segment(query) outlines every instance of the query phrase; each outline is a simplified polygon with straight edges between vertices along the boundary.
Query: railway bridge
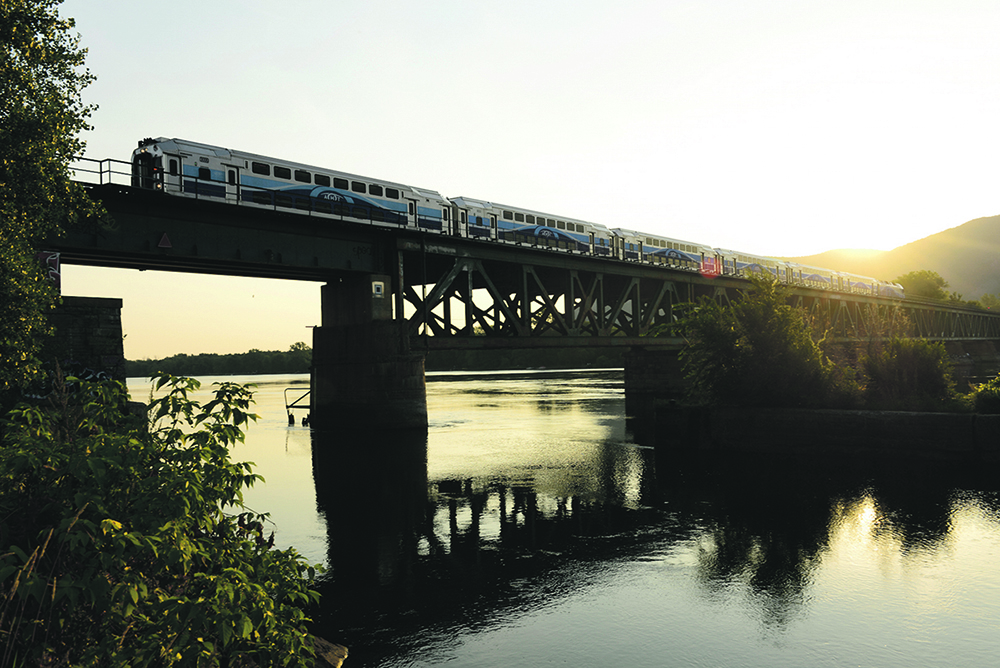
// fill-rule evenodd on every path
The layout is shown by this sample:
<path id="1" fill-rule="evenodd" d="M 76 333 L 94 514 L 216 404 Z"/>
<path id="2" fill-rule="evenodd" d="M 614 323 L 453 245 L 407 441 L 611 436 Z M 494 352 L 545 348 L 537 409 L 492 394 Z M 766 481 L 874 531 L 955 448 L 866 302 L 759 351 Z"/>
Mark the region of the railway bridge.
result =
<path id="1" fill-rule="evenodd" d="M 735 276 L 707 276 L 683 267 L 593 257 L 538 239 L 530 241 L 486 241 L 417 231 L 413 228 L 333 215 L 300 206 L 249 206 L 208 196 L 178 197 L 125 185 L 129 164 L 101 160 L 97 169 L 77 171 L 92 197 L 103 204 L 110 217 L 50 242 L 62 262 L 114 267 L 322 281 L 322 324 L 313 331 L 312 423 L 321 428 L 328 417 L 345 413 L 401 426 L 426 424 L 423 355 L 428 350 L 503 348 L 627 347 L 635 352 L 679 350 L 682 341 L 671 337 L 646 337 L 653 327 L 674 321 L 676 307 L 704 295 L 729 301 L 747 282 Z M 888 298 L 792 286 L 792 301 L 822 320 L 837 337 L 848 340 L 880 335 L 891 311 L 906 313 L 909 335 L 948 342 L 1000 340 L 1000 316 L 985 311 L 938 302 Z"/>

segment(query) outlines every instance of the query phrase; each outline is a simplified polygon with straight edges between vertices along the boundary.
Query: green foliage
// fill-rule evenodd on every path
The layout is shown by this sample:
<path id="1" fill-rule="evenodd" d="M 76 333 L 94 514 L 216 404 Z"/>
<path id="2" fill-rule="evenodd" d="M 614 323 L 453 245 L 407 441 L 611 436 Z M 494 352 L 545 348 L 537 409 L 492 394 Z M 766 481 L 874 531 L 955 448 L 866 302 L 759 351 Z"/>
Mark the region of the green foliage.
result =
<path id="1" fill-rule="evenodd" d="M 849 379 L 836 373 L 836 369 L 826 359 L 812 334 L 803 312 L 788 305 L 786 289 L 767 277 L 754 277 L 749 291 L 733 304 L 725 307 L 707 298 L 701 300 L 679 324 L 679 330 L 690 344 L 680 353 L 691 400 L 695 402 L 728 405 L 782 407 L 839 404 L 850 401 L 851 389 Z"/>
<path id="2" fill-rule="evenodd" d="M 865 388 L 866 404 L 872 408 L 899 410 L 941 410 L 956 399 L 948 355 L 943 343 L 914 339 L 895 337 L 870 351 L 862 360 L 863 370 L 867 380 Z"/>
<path id="3" fill-rule="evenodd" d="M 82 154 L 84 145 L 77 135 L 88 128 L 87 121 L 93 108 L 82 103 L 81 92 L 95 78 L 83 68 L 85 50 L 79 48 L 79 37 L 70 35 L 74 21 L 60 18 L 57 10 L 58 0 L 4 0 L 0 5 L 0 223 L 0 347 L 0 406 L 40 373 L 39 351 L 42 340 L 49 331 L 45 318 L 57 297 L 56 289 L 45 278 L 35 255 L 42 241 L 58 234 L 63 224 L 98 212 L 80 189 L 70 182 L 68 166 L 73 156 Z"/>
<path id="4" fill-rule="evenodd" d="M 244 438 L 242 428 L 258 416 L 250 412 L 251 394 L 246 387 L 228 383 L 216 384 L 214 398 L 201 406 L 187 396 L 200 385 L 194 380 L 161 375 L 155 385 L 164 395 L 152 402 L 148 418 L 127 413 L 125 388 L 117 382 L 94 384 L 68 379 L 74 389 L 61 388 L 50 408 L 22 405 L 9 414 L 0 461 L 0 529 L 4 544 L 0 560 L 0 665 L 147 666 L 306 666 L 312 653 L 306 634 L 304 609 L 319 597 L 309 584 L 315 573 L 294 550 L 275 550 L 263 530 L 267 518 L 246 509 L 242 490 L 260 479 L 249 463 L 233 463 L 228 450 Z"/>
<path id="5" fill-rule="evenodd" d="M 288 351 L 263 351 L 254 349 L 246 353 L 230 354 L 221 354 L 207 353 L 195 355 L 181 354 L 158 360 L 127 361 L 125 372 L 128 377 L 138 377 L 149 376 L 161 372 L 176 375 L 198 376 L 230 374 L 277 374 L 308 373 L 311 369 L 312 349 L 302 341 L 291 345 Z"/>
<path id="6" fill-rule="evenodd" d="M 996 310 L 1000 309 L 1000 295 L 994 294 L 983 294 L 978 301 L 980 307 L 991 310 Z"/>
<path id="7" fill-rule="evenodd" d="M 971 392 L 967 395 L 966 399 L 974 412 L 986 414 L 996 414 L 1000 413 L 1000 375 L 984 383 L 980 384 L 974 387 Z"/>
<path id="8" fill-rule="evenodd" d="M 937 273 L 929 270 L 911 271 L 895 279 L 895 281 L 903 286 L 908 296 L 918 296 L 941 300 L 945 300 L 951 298 L 961 300 L 961 296 L 954 293 L 950 295 L 943 289 L 949 286 L 946 280 Z"/>

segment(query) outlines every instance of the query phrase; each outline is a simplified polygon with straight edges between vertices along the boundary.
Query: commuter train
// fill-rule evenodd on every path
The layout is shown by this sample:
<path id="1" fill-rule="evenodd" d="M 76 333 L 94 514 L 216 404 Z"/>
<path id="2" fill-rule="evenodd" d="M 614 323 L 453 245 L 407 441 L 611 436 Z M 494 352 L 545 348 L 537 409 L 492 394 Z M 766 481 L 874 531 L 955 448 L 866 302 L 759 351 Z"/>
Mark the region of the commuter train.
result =
<path id="1" fill-rule="evenodd" d="M 175 195 L 204 198 L 271 209 L 276 208 L 391 227 L 405 227 L 431 234 L 444 234 L 485 241 L 544 247 L 559 251 L 672 267 L 710 275 L 743 276 L 751 272 L 769 272 L 782 283 L 903 299 L 904 289 L 898 284 L 824 268 L 811 267 L 767 257 L 718 248 L 709 245 L 622 228 L 610 228 L 597 223 L 466 197 L 446 198 L 436 191 L 179 139 L 149 138 L 140 141 L 132 157 L 132 185 Z"/>

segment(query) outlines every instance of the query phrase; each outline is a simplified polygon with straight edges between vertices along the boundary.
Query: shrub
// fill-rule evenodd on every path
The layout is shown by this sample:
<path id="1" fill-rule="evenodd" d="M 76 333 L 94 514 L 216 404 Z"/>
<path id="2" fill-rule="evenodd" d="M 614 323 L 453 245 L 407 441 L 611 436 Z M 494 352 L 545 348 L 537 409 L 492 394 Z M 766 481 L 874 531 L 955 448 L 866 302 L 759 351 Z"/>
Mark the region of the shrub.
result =
<path id="1" fill-rule="evenodd" d="M 304 666 L 313 652 L 307 642 L 305 607 L 319 598 L 309 585 L 315 573 L 294 550 L 275 550 L 264 532 L 265 515 L 254 514 L 243 505 L 243 489 L 260 479 L 249 464 L 230 461 L 229 448 L 245 438 L 241 429 L 253 419 L 250 389 L 230 383 L 216 384 L 214 398 L 203 406 L 187 397 L 200 384 L 194 380 L 161 375 L 155 385 L 166 394 L 151 403 L 150 418 L 129 416 L 123 384 L 74 382 L 72 390 L 61 387 L 50 407 L 21 406 L 9 414 L 0 459 L 0 526 L 3 548 L 0 558 L 0 603 L 1 665 L 146 666 L 216 666 L 221 665 Z"/>
<path id="2" fill-rule="evenodd" d="M 680 331 L 688 339 L 688 345 L 681 354 L 690 399 L 696 402 L 729 405 L 782 407 L 841 405 L 851 402 L 852 386 L 849 374 L 840 373 L 826 358 L 812 336 L 802 311 L 787 304 L 787 291 L 768 277 L 751 278 L 751 289 L 729 307 L 706 298 L 699 301 L 679 324 Z"/>
<path id="3" fill-rule="evenodd" d="M 896 337 L 874 348 L 862 360 L 862 367 L 867 380 L 865 391 L 866 404 L 872 408 L 900 410 L 941 410 L 955 400 L 954 384 L 951 378 L 950 363 L 943 343 Z"/>
<path id="4" fill-rule="evenodd" d="M 973 410 L 977 413 L 992 414 L 996 414 L 1000 413 L 1000 375 L 984 383 L 977 385 L 968 396 L 968 400 Z"/>

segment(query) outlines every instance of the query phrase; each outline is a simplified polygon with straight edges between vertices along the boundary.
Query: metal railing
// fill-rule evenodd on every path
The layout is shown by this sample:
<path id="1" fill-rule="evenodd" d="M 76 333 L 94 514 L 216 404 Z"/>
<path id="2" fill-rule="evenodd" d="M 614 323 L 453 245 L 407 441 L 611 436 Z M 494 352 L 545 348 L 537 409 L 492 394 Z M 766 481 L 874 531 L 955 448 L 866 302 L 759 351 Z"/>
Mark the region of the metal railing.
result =
<path id="1" fill-rule="evenodd" d="M 107 158 L 98 160 L 84 157 L 77 157 L 70 164 L 70 170 L 71 178 L 76 181 L 96 185 L 116 184 L 121 185 L 131 185 L 132 170 L 130 162 Z"/>
<path id="2" fill-rule="evenodd" d="M 285 388 L 284 393 L 285 407 L 288 414 L 288 422 L 289 426 L 295 425 L 294 409 L 303 409 L 307 411 L 311 409 L 311 403 L 301 403 L 311 396 L 311 388 Z M 306 415 L 302 420 L 303 426 L 308 426 L 309 422 L 309 414 L 308 411 Z M 293 400 L 289 401 L 289 392 L 299 393 L 293 396 Z"/>

